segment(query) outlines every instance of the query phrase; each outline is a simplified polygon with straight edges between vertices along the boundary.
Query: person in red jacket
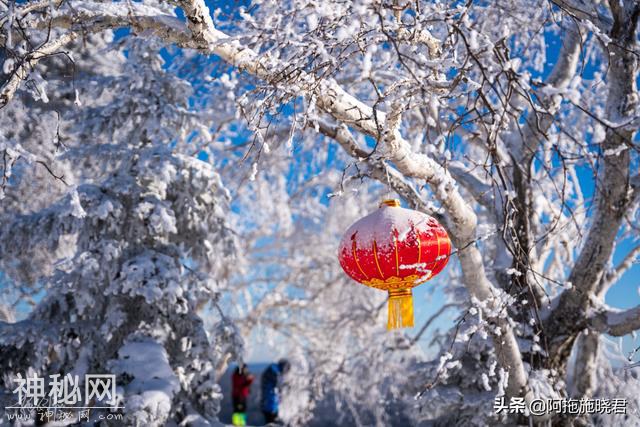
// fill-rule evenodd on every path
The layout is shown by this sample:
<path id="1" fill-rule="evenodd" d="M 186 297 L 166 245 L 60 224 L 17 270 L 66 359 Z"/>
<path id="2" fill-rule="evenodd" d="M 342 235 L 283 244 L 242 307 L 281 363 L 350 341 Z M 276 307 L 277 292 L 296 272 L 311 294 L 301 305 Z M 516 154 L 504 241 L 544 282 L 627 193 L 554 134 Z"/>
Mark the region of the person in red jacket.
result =
<path id="1" fill-rule="evenodd" d="M 254 379 L 253 375 L 249 371 L 246 364 L 242 364 L 237 367 L 232 375 L 232 396 L 233 410 L 232 421 L 233 425 L 240 426 L 246 425 L 246 418 L 247 400 L 250 393 L 250 387 Z"/>

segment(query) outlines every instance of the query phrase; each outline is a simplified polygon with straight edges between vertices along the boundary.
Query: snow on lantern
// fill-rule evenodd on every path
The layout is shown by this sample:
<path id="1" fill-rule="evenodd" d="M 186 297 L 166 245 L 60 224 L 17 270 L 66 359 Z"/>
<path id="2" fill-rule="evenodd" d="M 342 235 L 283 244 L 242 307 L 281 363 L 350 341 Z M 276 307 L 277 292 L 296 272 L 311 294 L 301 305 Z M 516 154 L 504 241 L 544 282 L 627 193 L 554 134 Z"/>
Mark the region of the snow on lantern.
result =
<path id="1" fill-rule="evenodd" d="M 378 210 L 354 223 L 345 233 L 340 244 L 338 257 L 343 270 L 353 279 L 365 285 L 389 292 L 388 319 L 387 329 L 414 326 L 412 288 L 425 282 L 440 272 L 447 264 L 451 249 L 451 242 L 445 229 L 433 218 L 421 212 L 402 208 L 398 200 L 383 200 Z"/>

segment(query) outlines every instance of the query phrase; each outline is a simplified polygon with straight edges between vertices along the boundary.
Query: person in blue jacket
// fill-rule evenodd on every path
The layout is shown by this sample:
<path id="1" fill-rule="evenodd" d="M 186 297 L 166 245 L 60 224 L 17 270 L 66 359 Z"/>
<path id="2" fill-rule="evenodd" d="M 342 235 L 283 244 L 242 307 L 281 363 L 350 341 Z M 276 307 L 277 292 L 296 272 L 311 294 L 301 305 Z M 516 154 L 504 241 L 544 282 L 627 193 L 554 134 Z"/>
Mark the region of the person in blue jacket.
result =
<path id="1" fill-rule="evenodd" d="M 278 414 L 280 399 L 280 387 L 282 380 L 282 376 L 288 372 L 290 368 L 290 364 L 288 360 L 282 359 L 268 366 L 263 373 L 261 379 L 261 408 L 265 419 L 265 423 L 269 424 L 278 420 Z"/>

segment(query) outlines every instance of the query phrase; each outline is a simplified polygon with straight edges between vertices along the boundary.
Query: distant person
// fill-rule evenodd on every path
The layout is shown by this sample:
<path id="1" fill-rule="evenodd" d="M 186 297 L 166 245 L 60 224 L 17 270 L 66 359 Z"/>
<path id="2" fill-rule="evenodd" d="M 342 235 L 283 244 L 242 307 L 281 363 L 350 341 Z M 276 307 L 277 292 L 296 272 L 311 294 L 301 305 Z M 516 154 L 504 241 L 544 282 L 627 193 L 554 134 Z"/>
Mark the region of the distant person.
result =
<path id="1" fill-rule="evenodd" d="M 233 407 L 232 424 L 235 426 L 245 426 L 246 424 L 247 400 L 250 393 L 250 387 L 254 379 L 253 375 L 251 375 L 246 364 L 242 364 L 237 367 L 232 375 L 232 401 Z"/>
<path id="2" fill-rule="evenodd" d="M 265 423 L 269 424 L 278 421 L 278 413 L 279 409 L 281 384 L 283 375 L 289 371 L 290 367 L 289 361 L 285 359 L 281 359 L 278 363 L 274 363 L 268 366 L 263 373 L 261 379 L 261 408 L 265 419 Z"/>

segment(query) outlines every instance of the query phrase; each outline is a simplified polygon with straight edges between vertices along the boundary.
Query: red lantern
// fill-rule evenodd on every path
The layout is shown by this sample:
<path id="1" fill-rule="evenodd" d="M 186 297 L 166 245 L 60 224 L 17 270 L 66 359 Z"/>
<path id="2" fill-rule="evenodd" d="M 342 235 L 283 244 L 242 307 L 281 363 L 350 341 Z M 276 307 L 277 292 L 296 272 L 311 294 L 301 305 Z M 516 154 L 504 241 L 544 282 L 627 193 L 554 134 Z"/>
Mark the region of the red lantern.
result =
<path id="1" fill-rule="evenodd" d="M 440 272 L 447 264 L 451 249 L 451 242 L 445 229 L 433 218 L 421 212 L 402 208 L 398 200 L 384 200 L 378 210 L 354 223 L 345 233 L 339 246 L 339 262 L 346 273 L 353 279 L 365 285 L 389 292 L 388 329 L 414 326 L 412 295 L 412 288 L 425 282 Z"/>

